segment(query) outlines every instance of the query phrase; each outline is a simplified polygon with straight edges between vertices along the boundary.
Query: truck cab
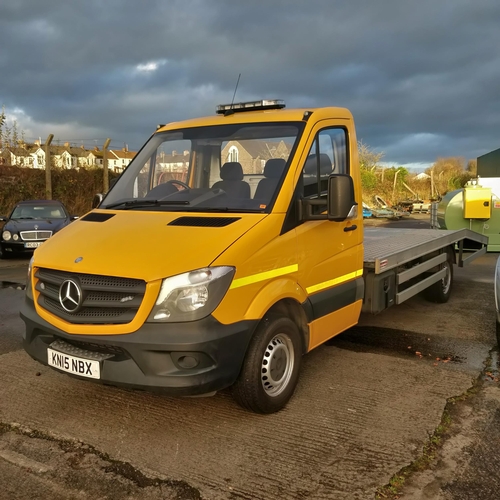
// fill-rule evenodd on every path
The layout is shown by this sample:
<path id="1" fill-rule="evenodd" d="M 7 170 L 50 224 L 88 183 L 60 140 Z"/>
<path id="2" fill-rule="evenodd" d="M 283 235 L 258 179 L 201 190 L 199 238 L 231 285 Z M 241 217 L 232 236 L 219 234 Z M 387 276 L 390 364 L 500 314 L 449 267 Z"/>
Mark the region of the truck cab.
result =
<path id="1" fill-rule="evenodd" d="M 364 296 L 361 190 L 354 123 L 351 113 L 344 108 L 285 109 L 283 101 L 260 101 L 219 106 L 216 115 L 159 126 L 97 207 L 38 248 L 30 264 L 29 280 L 21 315 L 26 324 L 24 348 L 34 359 L 73 376 L 109 384 L 182 396 L 205 395 L 230 387 L 238 404 L 257 413 L 274 413 L 285 406 L 297 385 L 302 355 L 358 322 Z"/>

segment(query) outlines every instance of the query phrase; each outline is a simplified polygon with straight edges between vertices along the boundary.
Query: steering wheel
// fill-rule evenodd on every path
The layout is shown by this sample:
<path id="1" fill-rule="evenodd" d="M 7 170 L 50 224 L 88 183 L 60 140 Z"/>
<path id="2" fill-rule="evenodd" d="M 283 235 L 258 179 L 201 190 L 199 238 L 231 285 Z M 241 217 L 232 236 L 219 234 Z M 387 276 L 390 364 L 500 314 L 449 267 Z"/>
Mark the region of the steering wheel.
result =
<path id="1" fill-rule="evenodd" d="M 184 189 L 189 190 L 190 188 L 187 184 L 182 181 L 174 179 L 171 179 L 162 184 L 173 184 L 173 185 L 177 184 L 183 187 Z"/>

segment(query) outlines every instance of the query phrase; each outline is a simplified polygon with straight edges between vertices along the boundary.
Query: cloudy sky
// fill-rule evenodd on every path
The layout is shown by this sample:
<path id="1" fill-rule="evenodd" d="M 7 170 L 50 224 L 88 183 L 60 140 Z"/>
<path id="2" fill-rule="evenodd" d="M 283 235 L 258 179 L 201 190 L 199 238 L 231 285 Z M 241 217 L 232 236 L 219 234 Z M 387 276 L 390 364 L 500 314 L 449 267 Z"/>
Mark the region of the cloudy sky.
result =
<path id="1" fill-rule="evenodd" d="M 231 101 L 237 78 L 241 74 L 236 101 L 266 98 L 283 98 L 289 107 L 341 106 L 349 108 L 355 117 L 359 139 L 377 151 L 385 152 L 385 161 L 392 164 L 430 164 L 439 157 L 460 156 L 471 159 L 500 147 L 500 0 L 141 0 L 17 0 L 0 4 L 0 104 L 5 106 L 8 120 L 15 120 L 29 139 L 55 134 L 55 140 L 101 146 L 106 137 L 112 138 L 111 147 L 139 148 L 158 124 L 213 113 L 216 104 Z"/>

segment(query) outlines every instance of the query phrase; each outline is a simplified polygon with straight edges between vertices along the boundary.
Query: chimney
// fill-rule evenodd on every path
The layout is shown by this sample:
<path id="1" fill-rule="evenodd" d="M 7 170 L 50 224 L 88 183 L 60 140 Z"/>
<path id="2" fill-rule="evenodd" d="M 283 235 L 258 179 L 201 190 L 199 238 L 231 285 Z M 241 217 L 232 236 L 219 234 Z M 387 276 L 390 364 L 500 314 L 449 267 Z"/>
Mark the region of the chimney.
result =
<path id="1" fill-rule="evenodd" d="M 177 155 L 177 153 L 175 149 L 174 151 L 173 149 L 172 154 L 173 157 Z"/>

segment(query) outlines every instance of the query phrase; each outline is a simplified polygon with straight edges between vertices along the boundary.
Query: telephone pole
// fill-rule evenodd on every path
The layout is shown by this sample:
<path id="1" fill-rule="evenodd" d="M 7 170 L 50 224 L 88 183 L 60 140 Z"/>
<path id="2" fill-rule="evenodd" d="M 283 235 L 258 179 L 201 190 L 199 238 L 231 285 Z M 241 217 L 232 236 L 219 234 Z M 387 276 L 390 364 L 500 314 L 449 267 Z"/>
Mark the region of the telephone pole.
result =
<path id="1" fill-rule="evenodd" d="M 49 134 L 45 142 L 44 148 L 45 150 L 45 167 L 46 189 L 46 199 L 51 201 L 52 197 L 52 193 L 51 170 L 51 164 L 50 145 L 53 139 L 53 134 Z"/>
<path id="2" fill-rule="evenodd" d="M 108 148 L 111 141 L 112 140 L 108 137 L 104 143 L 103 150 L 103 190 L 106 194 L 109 189 L 108 163 L 107 162 L 107 148 Z"/>

